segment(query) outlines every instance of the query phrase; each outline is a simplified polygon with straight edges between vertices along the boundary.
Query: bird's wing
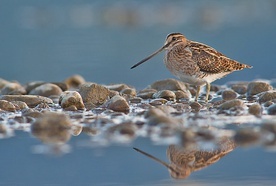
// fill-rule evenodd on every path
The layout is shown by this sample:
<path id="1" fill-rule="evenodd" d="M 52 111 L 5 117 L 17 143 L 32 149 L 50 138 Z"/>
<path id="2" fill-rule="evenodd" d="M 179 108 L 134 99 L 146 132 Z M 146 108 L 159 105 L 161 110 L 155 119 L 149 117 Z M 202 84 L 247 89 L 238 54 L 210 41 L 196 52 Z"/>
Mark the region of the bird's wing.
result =
<path id="1" fill-rule="evenodd" d="M 192 51 L 192 58 L 197 64 L 202 72 L 211 74 L 228 72 L 236 70 L 240 70 L 247 67 L 247 65 L 242 64 L 238 62 L 227 57 L 213 48 L 207 45 L 200 43 L 192 41 L 191 41 L 189 46 L 191 51 Z"/>

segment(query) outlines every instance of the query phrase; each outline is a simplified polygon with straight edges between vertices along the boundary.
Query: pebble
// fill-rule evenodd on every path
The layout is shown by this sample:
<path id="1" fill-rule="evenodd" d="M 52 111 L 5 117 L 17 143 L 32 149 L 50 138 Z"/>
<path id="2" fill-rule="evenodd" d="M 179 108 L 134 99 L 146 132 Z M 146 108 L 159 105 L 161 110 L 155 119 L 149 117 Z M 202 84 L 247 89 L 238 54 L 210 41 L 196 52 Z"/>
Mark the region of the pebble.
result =
<path id="1" fill-rule="evenodd" d="M 222 99 L 225 100 L 232 100 L 237 98 L 237 93 L 232 90 L 226 90 L 222 91 Z"/>
<path id="2" fill-rule="evenodd" d="M 116 95 L 106 102 L 105 106 L 109 109 L 114 110 L 112 111 L 123 112 L 128 112 L 129 110 L 129 105 L 125 98 L 119 95 Z"/>
<path id="3" fill-rule="evenodd" d="M 270 106 L 267 108 L 267 113 L 270 115 L 276 115 L 276 104 L 274 104 Z"/>
<path id="4" fill-rule="evenodd" d="M 247 96 L 250 96 L 258 94 L 262 92 L 265 92 L 273 89 L 273 87 L 269 84 L 265 82 L 259 81 L 253 81 L 255 82 L 251 82 L 248 84 L 247 91 Z"/>
<path id="5" fill-rule="evenodd" d="M 176 97 L 174 92 L 169 90 L 162 90 L 157 92 L 155 93 L 154 93 L 152 97 L 155 98 L 163 98 L 169 101 L 171 101 L 175 100 Z"/>
<path id="6" fill-rule="evenodd" d="M 126 88 L 122 90 L 121 89 L 120 93 L 123 94 L 129 95 L 133 97 L 137 96 L 136 95 L 136 90 L 132 88 Z"/>
<path id="7" fill-rule="evenodd" d="M 131 103 L 137 104 L 142 102 L 142 98 L 138 97 L 132 97 L 134 98 L 130 98 L 129 101 Z"/>
<path id="8" fill-rule="evenodd" d="M 189 105 L 193 111 L 198 112 L 199 112 L 202 107 L 203 106 L 199 103 L 197 102 L 193 102 L 190 104 Z"/>
<path id="9" fill-rule="evenodd" d="M 2 95 L 4 96 L 0 96 L 0 100 L 6 100 L 11 102 L 14 101 L 20 101 L 24 102 L 30 107 L 34 107 L 41 103 L 52 104 L 53 104 L 53 101 L 50 99 L 42 96 L 28 95 Z"/>
<path id="10" fill-rule="evenodd" d="M 0 109 L 11 112 L 15 112 L 16 111 L 16 107 L 10 102 L 5 100 L 0 100 Z"/>
<path id="11" fill-rule="evenodd" d="M 230 100 L 225 102 L 221 104 L 219 108 L 222 110 L 226 110 L 230 109 L 234 107 L 244 107 L 245 105 L 243 101 L 238 99 L 233 99 L 235 100 Z"/>
<path id="12" fill-rule="evenodd" d="M 43 114 L 40 112 L 33 109 L 24 109 L 22 112 L 22 116 L 34 118 L 38 118 L 42 116 Z"/>
<path id="13" fill-rule="evenodd" d="M 276 91 L 274 90 L 269 91 L 265 92 L 259 96 L 259 102 L 262 103 L 273 100 L 274 99 L 276 99 Z"/>
<path id="14" fill-rule="evenodd" d="M 64 91 L 60 96 L 59 100 L 59 104 L 63 109 L 72 110 L 76 110 L 74 109 L 80 110 L 84 110 L 85 108 L 81 95 L 76 91 Z"/>
<path id="15" fill-rule="evenodd" d="M 274 104 L 274 102 L 270 101 L 268 101 L 263 104 L 264 107 L 268 107 Z"/>
<path id="16" fill-rule="evenodd" d="M 154 96 L 152 95 L 158 91 L 155 89 L 145 89 L 140 91 L 139 91 L 137 95 L 137 97 L 139 97 L 143 99 L 150 99 Z"/>
<path id="17" fill-rule="evenodd" d="M 25 102 L 21 101 L 12 101 L 10 102 L 18 108 L 18 110 L 27 109 L 28 107 L 28 106 Z"/>
<path id="18" fill-rule="evenodd" d="M 159 91 L 164 90 L 169 90 L 174 91 L 181 90 L 187 92 L 185 91 L 189 91 L 188 90 L 185 83 L 181 81 L 179 81 L 175 79 L 167 79 L 163 80 L 157 81 L 150 85 L 152 86 L 149 86 L 153 89 L 155 89 Z"/>
<path id="19" fill-rule="evenodd" d="M 58 86 L 54 84 L 50 83 L 46 83 L 44 84 L 43 84 L 33 89 L 29 92 L 29 95 L 37 95 L 41 96 L 48 97 L 55 95 L 60 95 L 62 93 L 62 89 Z"/>
<path id="20" fill-rule="evenodd" d="M 24 87 L 18 83 L 16 82 L 11 82 L 7 84 L 1 89 L 1 90 L 0 94 L 5 95 L 22 95 L 26 94 L 26 91 Z"/>
<path id="21" fill-rule="evenodd" d="M 157 99 L 150 100 L 149 104 L 153 106 L 161 105 L 167 103 L 168 100 L 167 100 L 163 98 L 155 98 Z"/>
<path id="22" fill-rule="evenodd" d="M 68 87 L 70 89 L 75 89 L 79 88 L 80 85 L 85 83 L 85 79 L 80 75 L 76 74 L 76 75 L 71 76 L 64 80 L 64 82 Z"/>
<path id="23" fill-rule="evenodd" d="M 185 100 L 183 99 L 187 100 L 190 100 L 191 96 L 191 95 L 190 91 L 185 91 L 185 92 L 181 90 L 176 90 L 178 91 L 174 91 L 175 96 L 176 100 Z"/>
<path id="24" fill-rule="evenodd" d="M 249 113 L 258 117 L 260 117 L 262 114 L 262 106 L 260 104 L 256 103 L 255 103 L 251 105 L 248 110 Z"/>
<path id="25" fill-rule="evenodd" d="M 4 79 L 0 78 L 0 89 L 1 89 L 5 86 L 10 83 L 10 82 Z"/>
<path id="26" fill-rule="evenodd" d="M 111 85 L 106 85 L 104 86 L 110 90 L 112 90 L 120 92 L 124 89 L 130 88 L 128 85 L 124 84 L 115 84 Z"/>
<path id="27" fill-rule="evenodd" d="M 34 122 L 31 126 L 31 133 L 42 141 L 47 144 L 62 144 L 66 142 L 70 139 L 71 136 L 70 131 L 71 125 L 72 125 L 70 120 L 69 117 L 62 113 L 46 112 Z"/>
<path id="28" fill-rule="evenodd" d="M 106 102 L 109 98 L 109 96 L 110 90 L 105 87 L 101 85 L 94 83 L 85 83 L 79 86 L 79 92 L 82 98 L 85 105 L 86 109 L 91 109 L 101 105 Z"/>
<path id="29" fill-rule="evenodd" d="M 247 91 L 247 86 L 249 85 L 245 84 L 233 84 L 231 87 L 231 89 L 235 91 L 236 93 L 241 94 L 245 94 Z"/>

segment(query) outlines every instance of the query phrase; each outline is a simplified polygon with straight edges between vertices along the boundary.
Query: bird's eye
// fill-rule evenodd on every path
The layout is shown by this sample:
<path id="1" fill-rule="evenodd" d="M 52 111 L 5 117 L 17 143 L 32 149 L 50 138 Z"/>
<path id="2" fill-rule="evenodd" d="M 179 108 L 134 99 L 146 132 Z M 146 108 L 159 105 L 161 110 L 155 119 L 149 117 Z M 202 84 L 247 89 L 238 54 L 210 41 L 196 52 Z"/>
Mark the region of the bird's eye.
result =
<path id="1" fill-rule="evenodd" d="M 172 41 L 175 41 L 177 38 L 176 37 L 172 37 Z"/>

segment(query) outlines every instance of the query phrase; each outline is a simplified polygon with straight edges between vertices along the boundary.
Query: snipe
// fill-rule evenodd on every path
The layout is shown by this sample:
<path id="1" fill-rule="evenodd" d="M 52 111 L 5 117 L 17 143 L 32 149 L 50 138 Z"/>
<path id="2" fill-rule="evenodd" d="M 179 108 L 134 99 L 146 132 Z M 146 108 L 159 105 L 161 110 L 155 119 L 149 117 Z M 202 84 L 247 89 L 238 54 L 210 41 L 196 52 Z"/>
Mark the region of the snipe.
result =
<path id="1" fill-rule="evenodd" d="M 131 67 L 132 69 L 145 62 L 157 54 L 164 50 L 166 51 L 164 61 L 166 66 L 172 74 L 179 78 L 183 82 L 196 86 L 197 90 L 195 100 L 197 102 L 200 90 L 200 86 L 206 85 L 206 101 L 207 103 L 210 91 L 210 83 L 227 75 L 232 72 L 246 68 L 252 68 L 252 66 L 240 63 L 227 57 L 213 48 L 207 45 L 197 42 L 189 40 L 181 33 L 172 33 L 167 36 L 164 46 L 146 58 Z"/>

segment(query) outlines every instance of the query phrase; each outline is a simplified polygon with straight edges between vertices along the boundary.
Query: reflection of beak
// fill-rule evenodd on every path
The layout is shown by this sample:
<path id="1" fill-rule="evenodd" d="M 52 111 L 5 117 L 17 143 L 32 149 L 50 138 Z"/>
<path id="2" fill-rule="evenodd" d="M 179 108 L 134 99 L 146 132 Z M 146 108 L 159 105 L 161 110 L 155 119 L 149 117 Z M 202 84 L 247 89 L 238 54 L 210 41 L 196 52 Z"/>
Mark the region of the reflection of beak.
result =
<path id="1" fill-rule="evenodd" d="M 165 49 L 170 43 L 168 43 L 162 47 L 158 50 L 149 56 L 139 62 L 131 67 L 131 69 L 135 68 L 136 67 L 150 59 Z"/>
<path id="2" fill-rule="evenodd" d="M 172 169 L 171 166 L 167 163 L 149 154 L 137 148 L 132 148 L 135 150 L 141 153 L 142 154 L 143 154 L 148 157 L 163 165 L 169 169 Z"/>

